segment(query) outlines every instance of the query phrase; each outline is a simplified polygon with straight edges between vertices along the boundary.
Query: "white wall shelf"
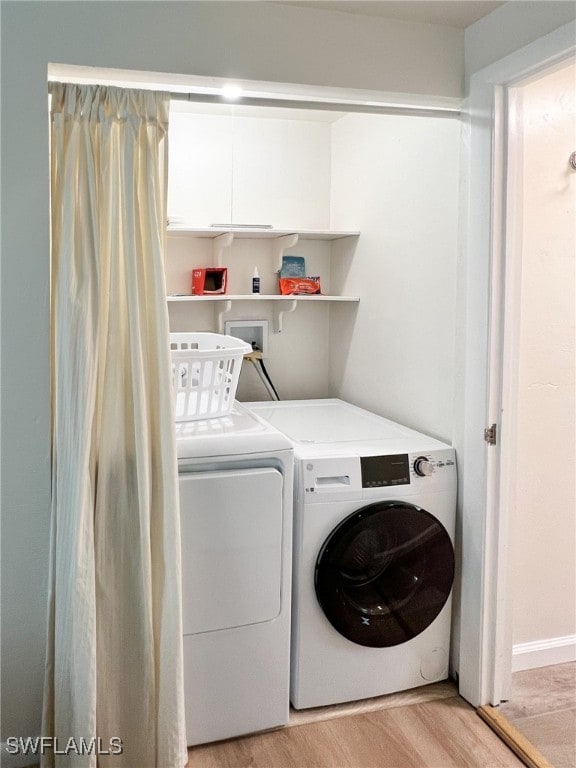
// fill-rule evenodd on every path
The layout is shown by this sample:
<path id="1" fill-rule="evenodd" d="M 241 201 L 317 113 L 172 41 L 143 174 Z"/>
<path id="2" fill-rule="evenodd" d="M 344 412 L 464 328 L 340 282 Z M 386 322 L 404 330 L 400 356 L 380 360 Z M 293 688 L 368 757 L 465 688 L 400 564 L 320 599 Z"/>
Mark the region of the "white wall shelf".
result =
<path id="1" fill-rule="evenodd" d="M 256 239 L 264 238 L 272 239 L 294 235 L 303 240 L 335 240 L 347 237 L 358 237 L 361 232 L 355 231 L 292 229 L 283 229 L 252 227 L 220 227 L 198 228 L 175 224 L 169 224 L 167 231 L 169 235 L 176 234 L 189 234 L 195 237 L 204 238 L 215 238 L 225 233 L 232 233 L 235 238 Z"/>
<path id="2" fill-rule="evenodd" d="M 276 332 L 281 333 L 283 329 L 283 316 L 296 310 L 298 302 L 314 303 L 319 302 L 343 302 L 356 303 L 360 301 L 359 297 L 320 295 L 291 295 L 239 294 L 235 295 L 221 294 L 219 295 L 205 295 L 201 296 L 187 295 L 179 295 L 167 296 L 167 302 L 223 302 L 222 307 L 218 309 L 218 324 L 219 332 L 223 333 L 225 316 L 231 312 L 233 301 L 274 301 L 274 323 Z"/>
<path id="3" fill-rule="evenodd" d="M 264 294 L 220 294 L 218 295 L 170 295 L 166 297 L 169 302 L 183 302 L 190 301 L 194 302 L 217 301 L 296 301 L 321 302 L 323 301 L 340 302 L 360 302 L 360 297 L 324 295 L 286 295 Z"/>
<path id="4" fill-rule="evenodd" d="M 215 266 L 222 267 L 224 251 L 232 246 L 234 239 L 266 239 L 274 241 L 274 257 L 278 272 L 282 266 L 282 256 L 286 250 L 295 247 L 299 240 L 319 240 L 330 241 L 359 236 L 360 231 L 324 230 L 313 230 L 307 229 L 293 230 L 277 229 L 263 226 L 221 227 L 198 228 L 186 226 L 182 224 L 169 224 L 167 229 L 168 235 L 182 235 L 212 240 L 213 256 Z"/>

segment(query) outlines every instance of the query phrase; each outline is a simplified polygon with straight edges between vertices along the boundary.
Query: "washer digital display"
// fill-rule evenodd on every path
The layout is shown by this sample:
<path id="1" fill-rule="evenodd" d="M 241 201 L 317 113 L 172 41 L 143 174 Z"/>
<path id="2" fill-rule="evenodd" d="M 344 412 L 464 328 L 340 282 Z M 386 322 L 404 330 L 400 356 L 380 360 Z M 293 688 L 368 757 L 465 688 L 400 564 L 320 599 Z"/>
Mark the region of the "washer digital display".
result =
<path id="1" fill-rule="evenodd" d="M 361 465 L 362 485 L 363 488 L 372 488 L 405 485 L 410 483 L 409 461 L 407 454 L 393 455 L 368 456 L 360 458 Z"/>

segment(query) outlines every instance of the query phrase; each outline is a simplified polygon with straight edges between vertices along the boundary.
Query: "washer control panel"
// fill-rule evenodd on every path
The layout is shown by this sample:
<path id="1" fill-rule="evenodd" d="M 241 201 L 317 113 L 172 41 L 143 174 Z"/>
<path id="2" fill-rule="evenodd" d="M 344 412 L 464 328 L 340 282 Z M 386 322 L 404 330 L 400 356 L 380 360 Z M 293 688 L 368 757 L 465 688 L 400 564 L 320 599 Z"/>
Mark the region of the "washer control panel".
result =
<path id="1" fill-rule="evenodd" d="M 438 478 L 438 471 L 455 466 L 455 459 L 452 451 L 434 451 L 429 453 L 364 456 L 360 457 L 362 489 L 371 489 L 393 487 L 411 484 L 417 479 L 430 478 L 434 475 L 434 479 Z"/>
<path id="2" fill-rule="evenodd" d="M 299 462 L 300 487 L 304 493 L 307 503 L 325 501 L 339 501 L 355 498 L 364 498 L 369 499 L 401 494 L 403 489 L 425 487 L 430 490 L 444 488 L 453 483 L 456 473 L 456 463 L 454 450 L 449 448 L 426 452 L 398 453 L 351 456 L 338 456 L 304 459 Z"/>
<path id="3" fill-rule="evenodd" d="M 453 450 L 447 450 L 445 451 L 433 451 L 429 453 L 414 454 L 410 456 L 410 473 L 413 481 L 425 478 L 437 478 L 439 473 L 442 474 L 451 469 L 455 470 L 456 461 Z"/>

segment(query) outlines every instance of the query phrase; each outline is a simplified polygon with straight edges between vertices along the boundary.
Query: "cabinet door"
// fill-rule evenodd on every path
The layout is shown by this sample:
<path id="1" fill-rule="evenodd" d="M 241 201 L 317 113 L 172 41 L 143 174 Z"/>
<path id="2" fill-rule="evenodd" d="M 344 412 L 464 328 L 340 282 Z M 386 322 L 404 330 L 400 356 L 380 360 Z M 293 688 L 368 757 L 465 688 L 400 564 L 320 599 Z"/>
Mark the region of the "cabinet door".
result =
<path id="1" fill-rule="evenodd" d="M 258 468 L 183 474 L 179 478 L 181 516 L 183 635 L 219 630 L 273 620 L 280 613 L 282 560 L 282 475 L 274 468 Z"/>
<path id="2" fill-rule="evenodd" d="M 168 213 L 171 218 L 193 227 L 207 227 L 217 223 L 252 224 L 268 224 L 278 228 L 323 229 L 330 227 L 330 123 L 323 120 L 282 119 L 270 117 L 171 111 L 170 115 Z"/>
<path id="3" fill-rule="evenodd" d="M 329 227 L 330 177 L 330 123 L 318 121 L 266 118 L 234 117 L 233 195 L 232 210 L 234 223 L 243 224 L 269 224 L 277 228 L 323 229 Z"/>
<path id="4" fill-rule="evenodd" d="M 232 162 L 232 125 L 230 116 L 220 115 L 208 115 L 180 112 L 170 112 L 169 141 L 168 214 L 170 219 L 196 227 L 208 227 L 216 223 L 229 223 L 231 218 Z"/>

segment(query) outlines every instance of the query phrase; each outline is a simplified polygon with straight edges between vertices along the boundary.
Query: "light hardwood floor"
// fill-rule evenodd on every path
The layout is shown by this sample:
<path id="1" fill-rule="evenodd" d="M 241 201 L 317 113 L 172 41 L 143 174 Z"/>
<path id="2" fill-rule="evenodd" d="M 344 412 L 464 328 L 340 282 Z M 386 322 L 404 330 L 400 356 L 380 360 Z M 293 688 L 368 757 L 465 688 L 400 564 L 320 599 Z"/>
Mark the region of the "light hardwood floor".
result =
<path id="1" fill-rule="evenodd" d="M 408 699 L 403 706 L 400 698 L 396 697 L 394 706 L 350 715 L 341 710 L 339 715 L 330 714 L 331 708 L 325 708 L 328 719 L 319 719 L 319 711 L 309 722 L 278 730 L 191 748 L 188 762 L 189 768 L 500 768 L 518 768 L 523 765 L 478 716 L 473 708 L 457 695 L 454 688 L 451 695 L 419 703 L 412 703 Z"/>
<path id="2" fill-rule="evenodd" d="M 574 768 L 576 764 L 576 662 L 513 673 L 511 700 L 500 706 L 498 710 L 557 768 Z"/>

